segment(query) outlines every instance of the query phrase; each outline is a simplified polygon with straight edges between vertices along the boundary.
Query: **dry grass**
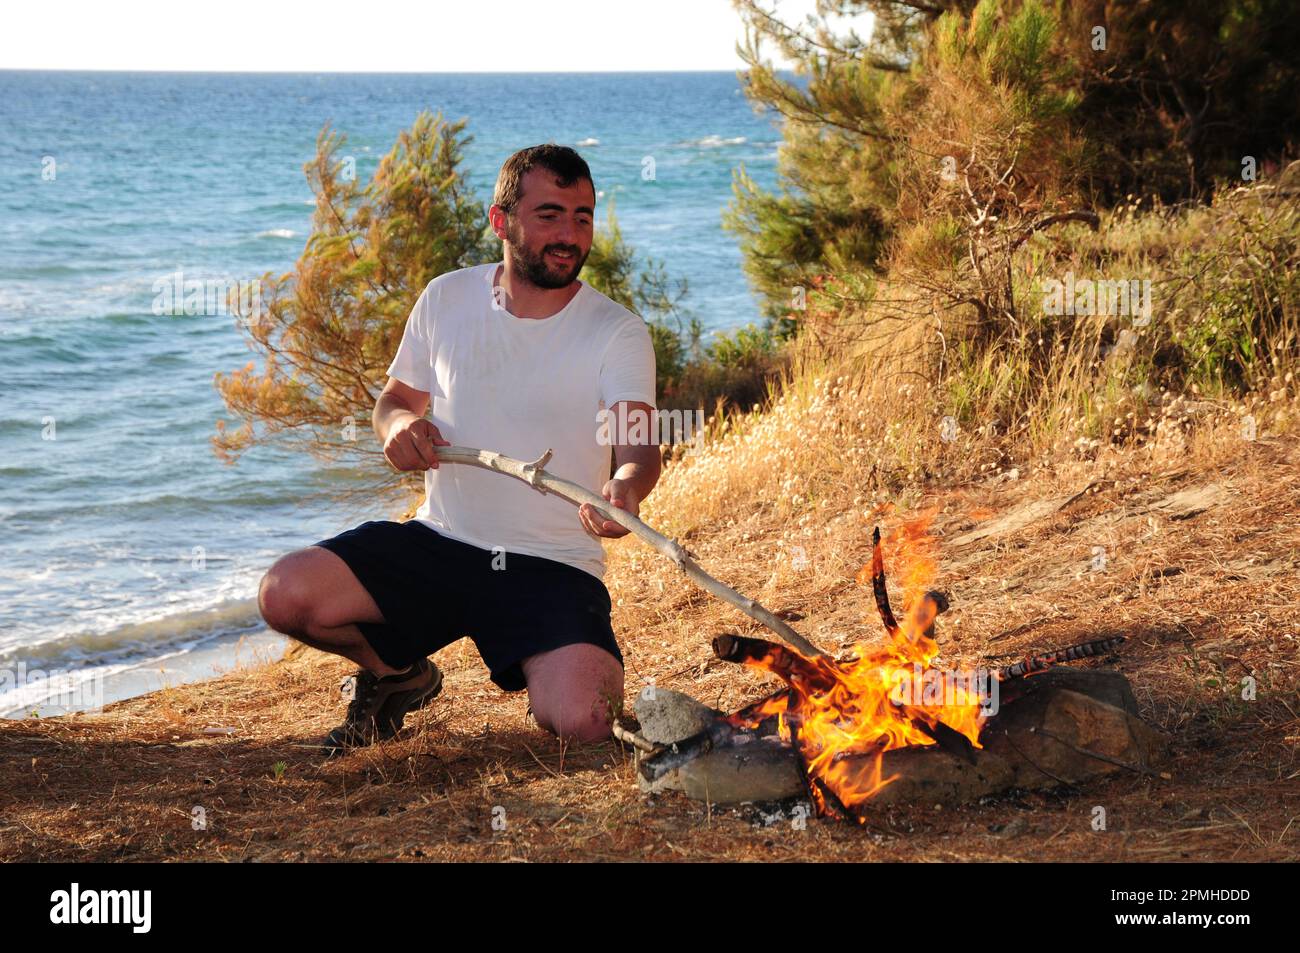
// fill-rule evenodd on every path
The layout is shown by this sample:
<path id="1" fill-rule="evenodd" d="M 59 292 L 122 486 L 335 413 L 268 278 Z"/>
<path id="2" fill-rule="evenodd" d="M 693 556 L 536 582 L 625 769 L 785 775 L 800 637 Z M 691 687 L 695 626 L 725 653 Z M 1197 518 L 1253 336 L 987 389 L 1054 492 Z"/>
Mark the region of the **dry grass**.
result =
<path id="1" fill-rule="evenodd" d="M 927 425 L 912 422 L 876 388 L 881 404 L 864 403 L 865 377 L 846 372 L 819 383 L 807 376 L 769 413 L 733 421 L 709 451 L 671 467 L 645 512 L 651 523 L 683 538 L 709 571 L 793 619 L 803 633 L 829 649 L 878 636 L 869 594 L 854 585 L 875 521 L 887 529 L 928 508 L 941 539 L 937 585 L 952 593 L 953 610 L 939 621 L 945 663 L 1003 658 L 1115 633 L 1130 635 L 1120 666 L 1132 679 L 1145 717 L 1177 739 L 1167 780 L 1123 777 L 1088 790 L 1011 796 L 953 811 L 922 804 L 882 811 L 865 830 L 829 823 L 766 825 L 757 809 L 712 807 L 674 795 L 648 799 L 636 791 L 630 755 L 614 743 L 567 749 L 526 719 L 526 698 L 497 691 L 467 640 L 439 652 L 446 692 L 394 742 L 324 763 L 313 745 L 342 715 L 338 686 L 348 664 L 305 650 L 280 662 L 110 705 L 102 714 L 0 723 L 0 851 L 10 860 L 580 859 L 1293 860 L 1300 856 L 1297 669 L 1300 452 L 1281 425 L 1295 417 L 1288 401 L 1251 442 L 1242 439 L 1233 415 L 1200 415 L 1139 446 L 1127 441 L 1011 468 L 994 438 L 978 435 L 939 445 Z M 770 689 L 760 676 L 712 660 L 707 644 L 717 631 L 757 632 L 749 620 L 690 586 L 669 563 L 632 539 L 611 545 L 609 584 L 628 666 L 627 699 L 653 680 L 730 710 Z M 1259 684 L 1257 700 L 1241 701 L 1240 682 L 1248 674 Z M 1095 805 L 1106 807 L 1108 830 L 1091 829 Z M 207 829 L 194 830 L 194 808 L 206 812 Z M 1093 569 L 1097 545 L 1105 548 L 1105 570 Z M 1037 500 L 1040 518 L 1016 525 Z"/>

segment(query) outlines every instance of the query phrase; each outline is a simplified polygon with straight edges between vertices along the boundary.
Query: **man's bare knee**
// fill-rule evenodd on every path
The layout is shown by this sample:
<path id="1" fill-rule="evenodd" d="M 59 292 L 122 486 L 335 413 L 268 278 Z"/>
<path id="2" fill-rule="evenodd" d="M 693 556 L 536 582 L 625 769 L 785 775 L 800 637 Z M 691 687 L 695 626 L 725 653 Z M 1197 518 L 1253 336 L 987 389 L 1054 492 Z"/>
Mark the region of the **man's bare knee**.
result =
<path id="1" fill-rule="evenodd" d="M 271 628 L 320 648 L 349 642 L 347 634 L 335 630 L 360 622 L 384 623 L 385 619 L 373 599 L 342 558 L 323 547 L 313 546 L 290 553 L 276 561 L 264 576 L 259 587 L 259 608 L 263 618 Z M 354 630 L 352 642 L 358 637 Z"/>
<path id="2" fill-rule="evenodd" d="M 274 630 L 291 636 L 305 633 L 311 621 L 312 604 L 310 580 L 305 577 L 305 568 L 296 552 L 278 559 L 262 578 L 259 586 L 258 601 L 259 610 L 266 624 Z"/>
<path id="3" fill-rule="evenodd" d="M 623 669 L 615 657 L 600 647 L 586 644 L 574 644 L 531 657 L 523 663 L 532 708 L 539 725 L 561 738 L 585 743 L 603 740 L 610 736 L 610 723 L 621 705 L 623 689 Z"/>
<path id="4" fill-rule="evenodd" d="M 609 705 L 602 698 L 588 704 L 578 701 L 566 701 L 540 711 L 533 710 L 540 726 L 563 740 L 581 743 L 592 743 L 607 739 L 611 736 Z"/>

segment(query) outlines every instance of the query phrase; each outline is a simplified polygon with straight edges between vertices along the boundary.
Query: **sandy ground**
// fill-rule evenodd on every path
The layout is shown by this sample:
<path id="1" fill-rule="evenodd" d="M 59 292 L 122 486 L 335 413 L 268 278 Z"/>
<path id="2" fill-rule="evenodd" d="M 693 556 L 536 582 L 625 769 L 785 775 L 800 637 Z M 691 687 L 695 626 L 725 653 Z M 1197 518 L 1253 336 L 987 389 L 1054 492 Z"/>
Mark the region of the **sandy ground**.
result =
<path id="1" fill-rule="evenodd" d="M 0 855 L 10 860 L 264 860 L 332 859 L 565 860 L 853 859 L 982 860 L 1294 860 L 1300 857 L 1300 725 L 1297 674 L 1300 451 L 1287 439 L 1244 443 L 1213 468 L 1133 455 L 1107 464 L 1061 467 L 959 486 L 918 488 L 874 514 L 843 506 L 822 507 L 806 529 L 807 570 L 792 570 L 776 541 L 782 525 L 760 504 L 693 535 L 688 543 L 706 569 L 777 611 L 791 613 L 796 629 L 828 649 L 879 636 L 869 593 L 853 581 L 868 556 L 872 523 L 888 528 L 932 506 L 940 544 L 937 586 L 951 593 L 953 608 L 938 625 L 946 663 L 1000 660 L 1112 634 L 1128 635 L 1118 666 L 1133 681 L 1143 717 L 1171 737 L 1175 754 L 1166 779 L 1124 775 L 1085 790 L 1019 793 L 954 810 L 921 804 L 883 810 L 862 828 L 817 819 L 806 824 L 751 806 L 719 807 L 671 794 L 647 799 L 635 787 L 630 753 L 614 742 L 568 749 L 528 720 L 524 694 L 505 695 L 493 686 L 467 639 L 434 657 L 446 674 L 445 692 L 394 741 L 326 763 L 314 744 L 342 716 L 348 663 L 311 652 L 109 705 L 102 713 L 0 722 Z M 762 676 L 712 660 L 708 640 L 720 630 L 762 635 L 750 620 L 691 586 L 670 564 L 632 539 L 611 545 L 610 587 L 627 666 L 627 700 L 652 680 L 730 710 L 772 689 Z M 1247 676 L 1258 686 L 1253 701 L 1240 697 Z M 1106 830 L 1093 829 L 1098 805 L 1106 811 Z"/>

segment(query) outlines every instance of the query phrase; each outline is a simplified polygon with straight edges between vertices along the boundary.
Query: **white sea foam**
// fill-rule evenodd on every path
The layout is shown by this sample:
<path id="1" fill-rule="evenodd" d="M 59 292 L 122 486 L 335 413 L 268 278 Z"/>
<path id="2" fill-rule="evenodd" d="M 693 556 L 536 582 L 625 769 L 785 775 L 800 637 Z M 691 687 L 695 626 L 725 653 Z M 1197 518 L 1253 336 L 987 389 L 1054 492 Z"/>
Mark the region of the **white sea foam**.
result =
<path id="1" fill-rule="evenodd" d="M 747 140 L 745 136 L 740 136 L 728 138 L 724 138 L 714 134 L 695 141 L 688 144 L 703 148 L 719 148 L 728 146 L 744 144 Z"/>
<path id="2" fill-rule="evenodd" d="M 128 622 L 106 631 L 71 631 L 34 643 L 0 646 L 0 717 L 22 716 L 37 708 L 49 713 L 97 708 L 99 704 L 153 689 L 176 680 L 189 681 L 214 675 L 213 664 L 227 669 L 246 640 L 259 647 L 282 641 L 283 637 L 268 629 L 260 617 L 255 598 L 225 599 L 210 607 L 165 613 L 143 621 Z"/>
<path id="3" fill-rule="evenodd" d="M 579 147 L 598 146 L 600 142 L 599 138 L 587 137 L 574 144 Z"/>
<path id="4" fill-rule="evenodd" d="M 257 237 L 262 238 L 268 237 L 289 239 L 295 237 L 297 233 L 293 230 L 284 228 L 277 228 L 263 231 L 258 233 Z"/>
<path id="5" fill-rule="evenodd" d="M 239 667 L 271 661 L 281 656 L 289 640 L 267 629 L 244 634 L 232 634 L 174 644 L 143 657 L 105 661 L 100 664 L 71 668 L 43 668 L 23 663 L 0 669 L 0 718 L 59 715 L 75 711 L 98 711 L 107 703 L 174 685 L 212 678 Z"/>
<path id="6" fill-rule="evenodd" d="M 145 619 L 129 621 L 105 630 L 96 631 L 73 627 L 35 642 L 28 641 L 0 646 L 0 668 L 23 662 L 29 667 L 56 668 L 96 663 L 109 665 L 155 654 L 166 649 L 182 650 L 212 638 L 249 631 L 264 626 L 254 598 L 233 598 L 202 608 L 187 608 Z"/>

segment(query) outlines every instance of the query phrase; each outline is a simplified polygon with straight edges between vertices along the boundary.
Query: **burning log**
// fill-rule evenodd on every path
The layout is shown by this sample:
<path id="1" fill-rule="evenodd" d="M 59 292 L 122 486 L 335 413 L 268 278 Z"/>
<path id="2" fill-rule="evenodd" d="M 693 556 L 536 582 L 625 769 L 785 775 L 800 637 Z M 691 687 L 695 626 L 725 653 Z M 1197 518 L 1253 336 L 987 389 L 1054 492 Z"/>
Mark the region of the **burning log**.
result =
<path id="1" fill-rule="evenodd" d="M 1124 636 L 1080 643 L 1055 652 L 1029 656 L 1019 662 L 999 669 L 996 676 L 999 681 L 1007 681 L 1035 674 L 1058 664 L 1067 663 L 1085 658 L 1109 654 L 1128 639 Z"/>
<path id="2" fill-rule="evenodd" d="M 881 546 L 881 537 L 879 527 L 873 529 L 873 549 L 871 567 L 871 582 L 875 603 L 889 638 L 895 638 L 900 630 L 890 605 L 886 584 Z"/>
<path id="3" fill-rule="evenodd" d="M 826 659 L 808 660 L 794 654 L 783 647 L 767 641 L 724 633 L 713 640 L 713 650 L 719 659 L 748 665 L 778 675 L 790 685 L 792 690 L 810 694 L 826 694 L 842 681 L 842 670 L 834 661 Z M 973 761 L 973 749 L 970 739 L 916 707 L 898 703 L 903 715 L 914 720 L 917 728 L 947 752 L 968 761 Z M 788 711 L 792 692 L 782 692 L 752 705 L 728 718 L 734 726 L 755 727 L 771 717 Z M 887 601 L 883 612 L 888 612 Z"/>
<path id="4" fill-rule="evenodd" d="M 735 728 L 726 721 L 720 719 L 709 724 L 700 732 L 666 746 L 652 759 L 648 759 L 642 763 L 642 773 L 648 780 L 655 780 L 711 751 L 715 748 L 737 743 L 744 730 Z"/>
<path id="5" fill-rule="evenodd" d="M 797 716 L 789 720 L 790 727 L 791 743 L 801 776 L 805 784 L 805 790 L 818 816 L 825 816 L 839 821 L 854 815 L 840 799 L 833 789 L 816 773 L 811 768 L 805 757 L 803 748 L 800 743 L 800 731 L 801 721 Z"/>
<path id="6" fill-rule="evenodd" d="M 712 645 L 715 656 L 721 660 L 745 664 L 776 674 L 792 686 L 798 685 L 810 692 L 830 690 L 835 681 L 834 664 L 830 659 L 822 657 L 815 660 L 807 659 L 783 647 L 769 641 L 732 634 L 723 634 L 714 638 Z"/>
<path id="7" fill-rule="evenodd" d="M 870 582 L 876 606 L 888 635 L 892 639 L 898 635 L 900 628 L 890 605 L 883 562 L 880 528 L 876 526 L 873 531 L 873 550 L 871 564 Z M 927 637 L 933 637 L 935 618 L 950 607 L 946 595 L 936 591 L 926 591 L 914 610 L 913 631 L 919 631 Z M 863 583 L 863 574 L 860 572 L 857 582 Z"/>
<path id="8" fill-rule="evenodd" d="M 975 749 L 970 739 L 941 721 L 928 722 L 922 718 L 918 718 L 915 725 L 927 735 L 943 750 L 953 756 L 974 764 L 976 760 Z"/>

